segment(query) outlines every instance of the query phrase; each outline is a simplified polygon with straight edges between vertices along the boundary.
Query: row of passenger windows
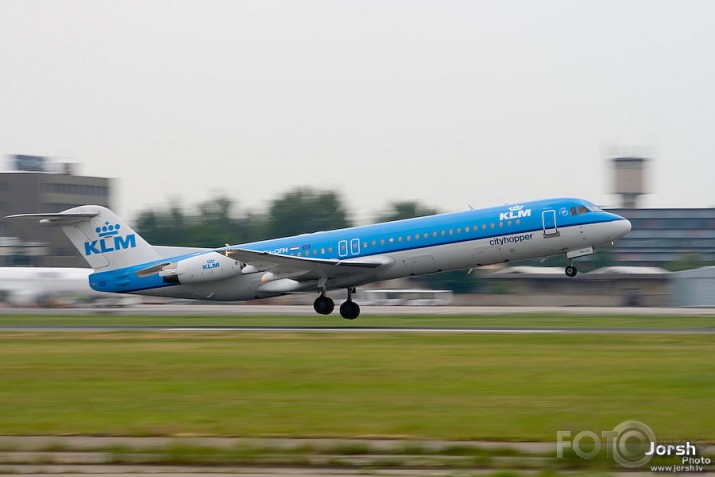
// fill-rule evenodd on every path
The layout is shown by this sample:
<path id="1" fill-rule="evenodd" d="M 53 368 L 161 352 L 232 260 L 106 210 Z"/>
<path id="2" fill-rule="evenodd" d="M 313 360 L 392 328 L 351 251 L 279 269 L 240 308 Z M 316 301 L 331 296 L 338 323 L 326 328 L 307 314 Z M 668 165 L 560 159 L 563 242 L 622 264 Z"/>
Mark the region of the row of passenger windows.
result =
<path id="1" fill-rule="evenodd" d="M 379 239 L 374 239 L 369 242 L 364 240 L 361 247 L 365 249 L 379 245 L 391 244 L 396 242 L 400 243 L 405 242 L 418 241 L 423 239 L 442 237 L 448 235 L 452 236 L 456 234 L 458 235 L 463 233 L 476 232 L 480 229 L 484 230 L 508 227 L 520 224 L 520 218 L 515 220 L 501 221 L 497 223 L 484 224 L 459 228 L 429 232 L 419 233 L 412 235 L 401 236 Z M 311 251 L 298 252 L 293 254 L 295 256 L 310 256 L 325 255 L 326 250 L 329 254 L 333 252 L 333 247 L 314 249 Z"/>

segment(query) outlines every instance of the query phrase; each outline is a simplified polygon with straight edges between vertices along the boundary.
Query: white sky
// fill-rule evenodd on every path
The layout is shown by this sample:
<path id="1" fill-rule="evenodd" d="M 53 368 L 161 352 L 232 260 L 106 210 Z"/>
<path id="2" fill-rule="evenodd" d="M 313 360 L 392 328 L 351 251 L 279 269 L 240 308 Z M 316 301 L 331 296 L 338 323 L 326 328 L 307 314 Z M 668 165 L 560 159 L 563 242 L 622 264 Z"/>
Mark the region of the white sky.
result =
<path id="1" fill-rule="evenodd" d="M 562 195 L 585 197 L 601 204 L 616 204 L 607 157 L 614 146 L 651 155 L 650 194 L 642 203 L 650 207 L 714 206 L 715 161 L 715 2 L 707 0 L 523 1 L 297 1 L 120 1 L 4 0 L 0 2 L 0 153 L 46 155 L 81 164 L 81 174 L 119 178 L 114 207 L 130 219 L 137 211 L 181 197 L 188 206 L 223 191 L 243 207 L 258 208 L 292 187 L 307 186 L 340 191 L 353 211 L 363 219 L 395 200 L 418 200 L 446 211 Z"/>

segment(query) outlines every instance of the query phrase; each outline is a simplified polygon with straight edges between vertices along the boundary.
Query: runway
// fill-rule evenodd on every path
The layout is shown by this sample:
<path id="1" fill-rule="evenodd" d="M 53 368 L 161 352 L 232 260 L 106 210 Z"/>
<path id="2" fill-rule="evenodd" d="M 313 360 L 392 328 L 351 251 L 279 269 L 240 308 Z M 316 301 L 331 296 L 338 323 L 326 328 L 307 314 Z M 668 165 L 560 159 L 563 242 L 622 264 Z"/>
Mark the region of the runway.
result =
<path id="1" fill-rule="evenodd" d="M 602 315 L 665 316 L 690 316 L 715 315 L 715 308 L 598 307 L 544 307 L 522 306 L 381 306 L 361 305 L 362 311 L 360 319 L 367 318 L 371 315 L 431 315 L 438 316 L 461 315 L 513 315 L 536 314 Z M 311 304 L 301 305 L 249 304 L 223 303 L 212 304 L 189 302 L 185 303 L 153 304 L 143 304 L 126 307 L 38 308 L 0 308 L 0 314 L 25 315 L 64 315 L 105 314 L 159 316 L 216 315 L 266 315 L 307 316 L 316 315 Z"/>
<path id="2" fill-rule="evenodd" d="M 65 309 L 0 308 L 0 332 L 74 332 L 81 333 L 114 332 L 232 333 L 356 333 L 509 334 L 582 334 L 591 333 L 614 334 L 620 333 L 663 334 L 714 334 L 715 326 L 710 325 L 709 317 L 715 317 L 715 310 L 707 308 L 692 308 L 528 307 L 401 306 L 364 306 L 362 315 L 355 321 L 344 320 L 337 313 L 329 317 L 316 315 L 311 305 L 204 304 L 172 303 L 168 304 L 145 304 L 121 308 L 102 308 L 92 307 Z M 602 326 L 597 319 L 602 316 L 646 318 L 663 316 L 664 322 L 651 322 L 649 326 Z M 556 317 L 596 317 L 590 323 L 562 324 L 556 319 L 538 326 L 540 318 L 550 315 Z M 677 317 L 704 317 L 703 326 L 678 325 Z M 479 324 L 479 318 L 498 317 L 520 317 L 515 324 L 507 319 L 502 323 Z M 385 316 L 397 318 L 385 323 Z M 286 318 L 277 324 L 274 318 Z M 3 314 L 9 319 L 3 324 Z"/>
<path id="3" fill-rule="evenodd" d="M 715 334 L 715 329 L 709 328 L 547 328 L 490 328 L 468 327 L 395 327 L 345 326 L 341 327 L 309 326 L 183 326 L 179 327 L 171 326 L 120 326 L 116 325 L 104 326 L 4 326 L 0 326 L 0 332 L 40 332 L 59 333 L 63 332 L 86 333 L 109 332 L 162 332 L 185 333 L 294 333 L 339 333 L 343 334 L 376 333 L 431 334 L 682 334 Z"/>

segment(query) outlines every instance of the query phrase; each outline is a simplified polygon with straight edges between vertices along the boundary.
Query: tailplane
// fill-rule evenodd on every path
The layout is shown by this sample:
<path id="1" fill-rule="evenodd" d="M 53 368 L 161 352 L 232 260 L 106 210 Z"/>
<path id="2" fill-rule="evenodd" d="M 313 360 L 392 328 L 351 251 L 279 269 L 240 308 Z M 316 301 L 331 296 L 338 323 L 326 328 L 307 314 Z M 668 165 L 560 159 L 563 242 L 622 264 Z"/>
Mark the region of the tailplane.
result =
<path id="1" fill-rule="evenodd" d="M 7 218 L 34 218 L 45 224 L 60 226 L 72 243 L 93 269 L 103 271 L 127 267 L 161 259 L 160 254 L 127 224 L 110 210 L 102 206 L 86 205 L 51 214 L 27 214 L 15 215 Z"/>

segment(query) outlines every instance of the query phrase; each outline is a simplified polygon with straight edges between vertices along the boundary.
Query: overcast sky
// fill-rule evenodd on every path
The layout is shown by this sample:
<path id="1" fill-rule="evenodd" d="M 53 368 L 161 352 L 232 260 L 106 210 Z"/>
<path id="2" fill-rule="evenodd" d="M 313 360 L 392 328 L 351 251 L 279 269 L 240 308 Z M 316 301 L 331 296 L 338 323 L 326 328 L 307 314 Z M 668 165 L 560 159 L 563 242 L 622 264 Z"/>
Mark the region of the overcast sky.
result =
<path id="1" fill-rule="evenodd" d="M 362 221 L 394 200 L 418 200 L 446 211 L 554 196 L 579 196 L 604 205 L 616 205 L 607 158 L 614 151 L 646 153 L 652 159 L 648 194 L 642 205 L 654 207 L 715 207 L 715 2 L 707 0 L 524 1 L 258 1 L 63 1 L 1 0 L 0 5 L 0 154 L 42 154 L 81 164 L 82 174 L 118 178 L 114 206 L 130 219 L 137 211 L 181 197 L 188 206 L 223 192 L 245 207 L 257 208 L 296 185 L 338 190 Z"/>

